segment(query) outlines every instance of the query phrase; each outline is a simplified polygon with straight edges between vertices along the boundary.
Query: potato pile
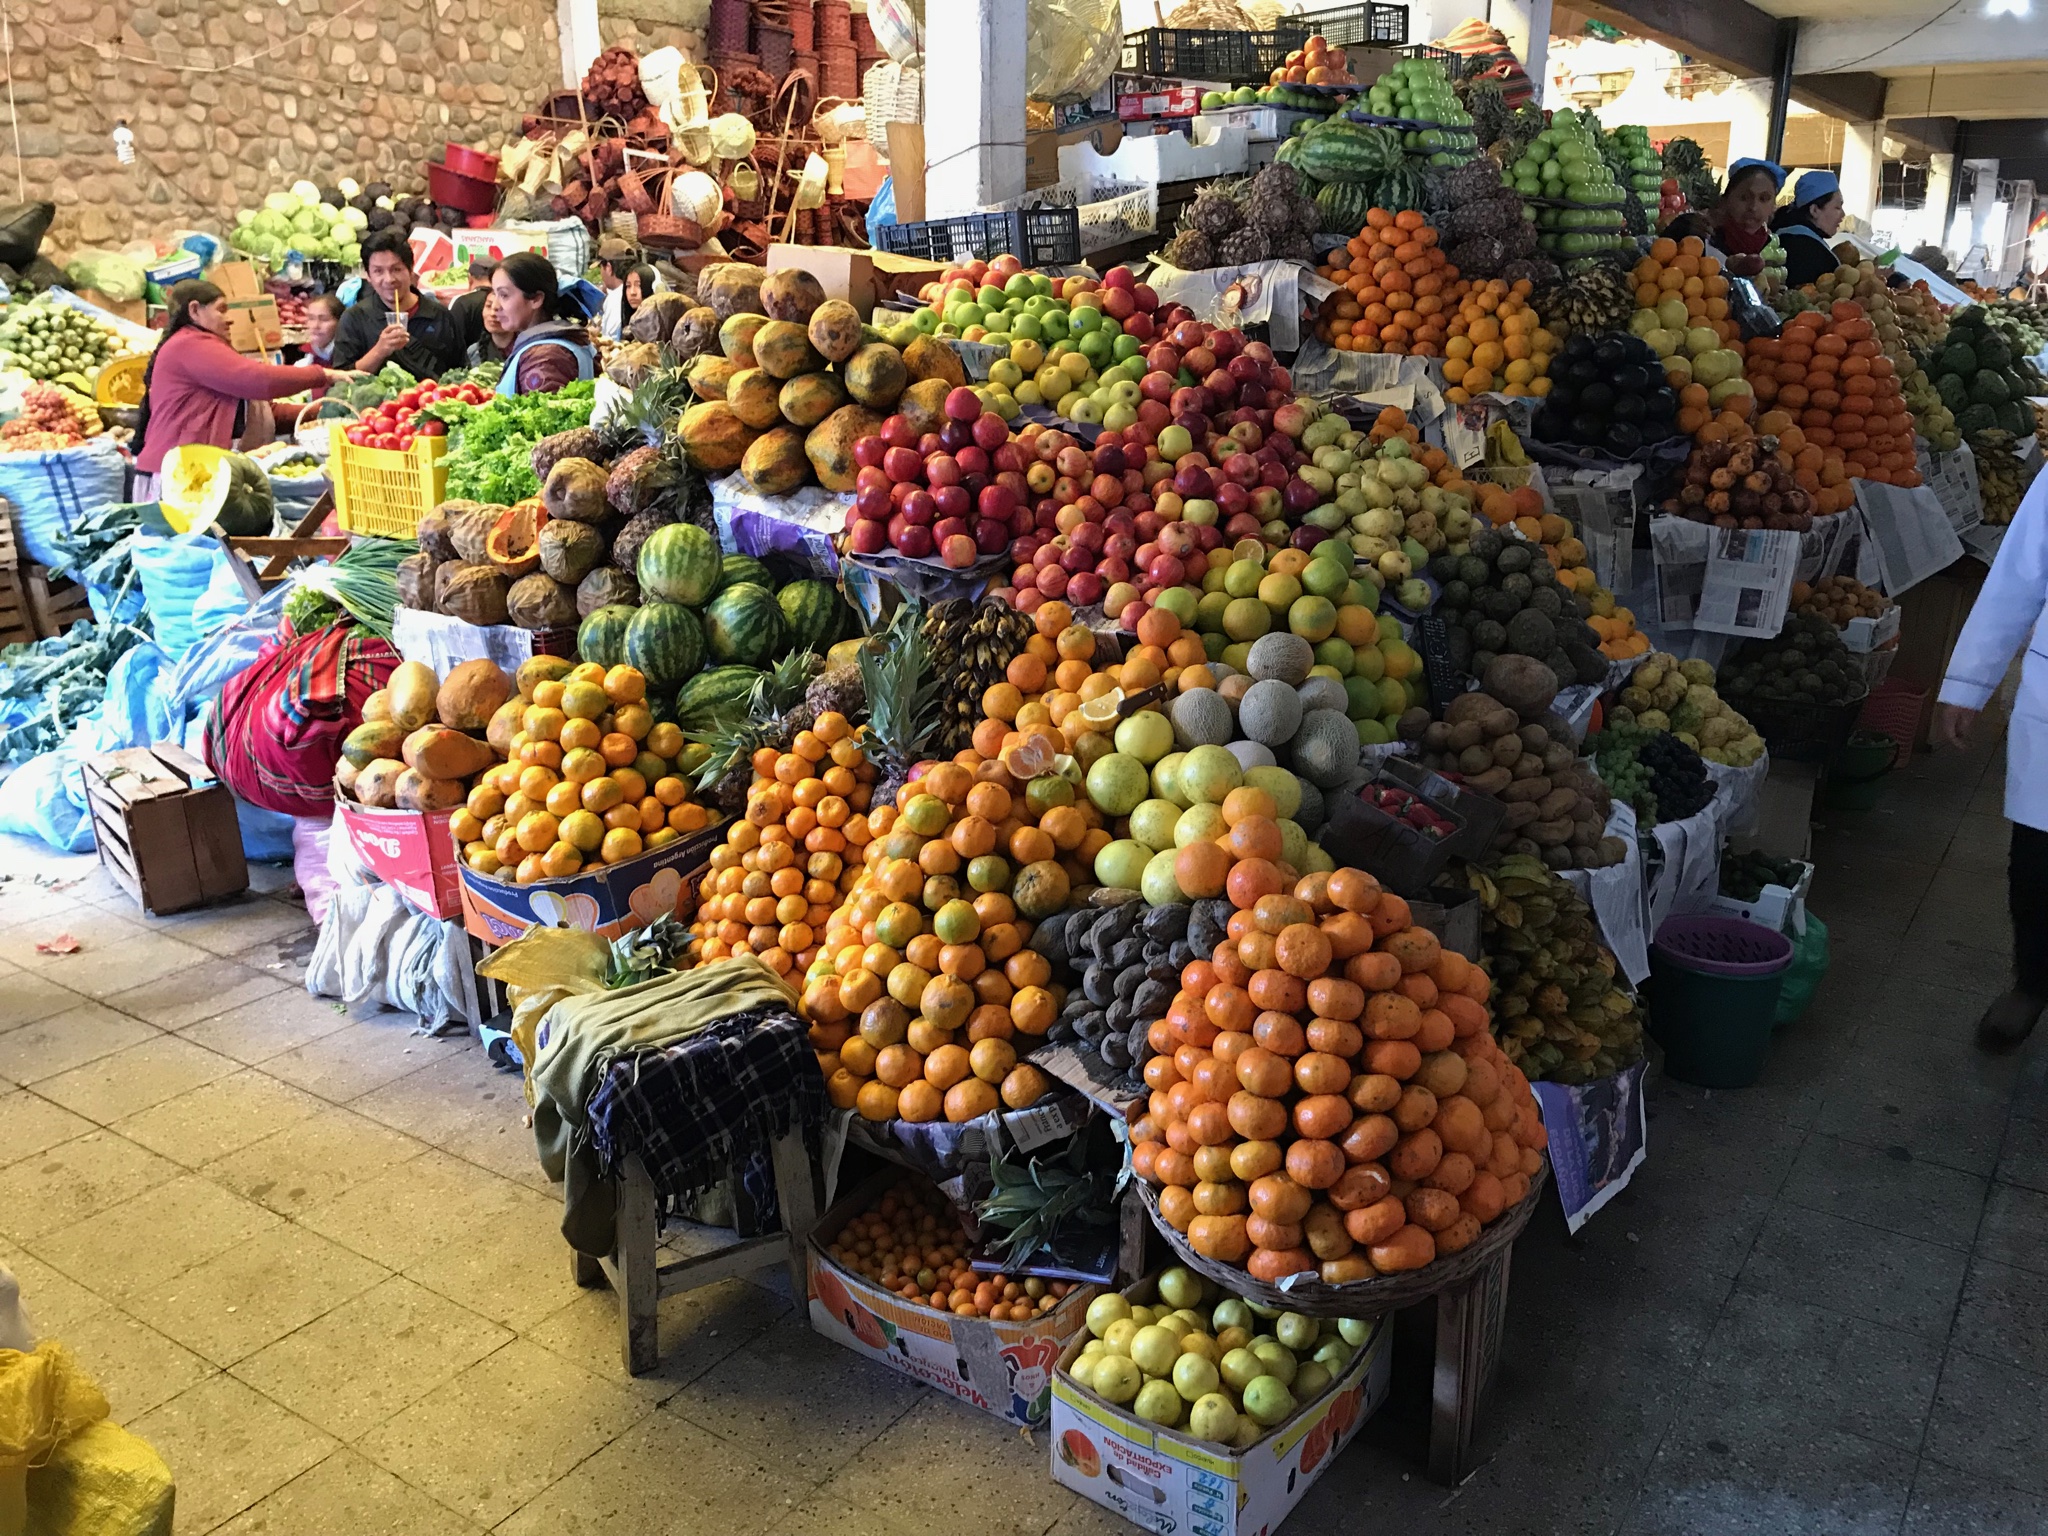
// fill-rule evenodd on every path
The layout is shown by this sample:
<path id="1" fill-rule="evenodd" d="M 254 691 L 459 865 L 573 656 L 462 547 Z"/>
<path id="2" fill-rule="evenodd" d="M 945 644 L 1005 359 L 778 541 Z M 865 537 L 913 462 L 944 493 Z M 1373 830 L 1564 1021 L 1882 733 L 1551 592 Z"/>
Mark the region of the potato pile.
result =
<path id="1" fill-rule="evenodd" d="M 1855 618 L 1876 619 L 1893 605 L 1890 599 L 1852 577 L 1832 574 L 1813 584 L 1795 583 L 1792 592 L 1792 601 L 1795 611 L 1824 617 L 1838 628 L 1842 628 Z"/>
<path id="2" fill-rule="evenodd" d="M 1580 760 L 1568 726 L 1554 714 L 1542 713 L 1527 719 L 1485 690 L 1465 693 L 1452 701 L 1441 720 L 1429 721 L 1424 711 L 1411 711 L 1403 720 L 1402 738 L 1419 742 L 1425 766 L 1460 776 L 1467 787 L 1505 801 L 1508 814 L 1494 845 L 1501 852 L 1538 857 L 1553 869 L 1607 867 L 1627 857 L 1623 840 L 1603 835 L 1612 795 L 1591 768 Z"/>

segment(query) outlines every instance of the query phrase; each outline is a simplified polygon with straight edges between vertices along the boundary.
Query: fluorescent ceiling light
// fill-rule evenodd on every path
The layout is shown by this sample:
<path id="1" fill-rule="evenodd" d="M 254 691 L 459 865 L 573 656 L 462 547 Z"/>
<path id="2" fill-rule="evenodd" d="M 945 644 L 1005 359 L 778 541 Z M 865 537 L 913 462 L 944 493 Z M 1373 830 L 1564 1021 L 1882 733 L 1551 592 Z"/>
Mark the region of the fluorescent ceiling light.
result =
<path id="1" fill-rule="evenodd" d="M 2024 17 L 2030 13 L 2031 0 L 1989 0 L 1986 9 L 1987 17 L 1995 17 L 2008 14 L 2017 17 Z"/>

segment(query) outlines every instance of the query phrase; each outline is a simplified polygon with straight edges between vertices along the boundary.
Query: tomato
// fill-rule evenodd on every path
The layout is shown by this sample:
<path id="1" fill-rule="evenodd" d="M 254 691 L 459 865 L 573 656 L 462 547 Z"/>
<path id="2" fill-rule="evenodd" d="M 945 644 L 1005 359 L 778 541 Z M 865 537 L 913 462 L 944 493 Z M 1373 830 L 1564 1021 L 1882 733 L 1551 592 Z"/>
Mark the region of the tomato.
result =
<path id="1" fill-rule="evenodd" d="M 368 442 L 370 434 L 364 425 L 354 425 L 345 430 L 345 439 L 351 446 L 365 446 Z"/>
<path id="2" fill-rule="evenodd" d="M 397 437 L 391 433 L 385 432 L 375 436 L 369 445 L 379 449 L 391 450 L 399 446 Z"/>
<path id="3" fill-rule="evenodd" d="M 396 403 L 402 407 L 415 407 L 420 403 L 421 395 L 421 390 L 417 385 L 403 391 L 398 395 Z"/>
<path id="4" fill-rule="evenodd" d="M 447 432 L 447 423 L 437 419 L 429 419 L 421 424 L 418 430 L 418 435 L 430 437 L 444 437 Z"/>
<path id="5" fill-rule="evenodd" d="M 490 397 L 479 385 L 467 384 L 462 387 L 462 397 L 465 402 L 474 405 L 481 405 L 487 403 Z"/>
<path id="6" fill-rule="evenodd" d="M 409 429 L 397 434 L 395 446 L 401 451 L 409 450 L 415 439 L 415 433 Z"/>

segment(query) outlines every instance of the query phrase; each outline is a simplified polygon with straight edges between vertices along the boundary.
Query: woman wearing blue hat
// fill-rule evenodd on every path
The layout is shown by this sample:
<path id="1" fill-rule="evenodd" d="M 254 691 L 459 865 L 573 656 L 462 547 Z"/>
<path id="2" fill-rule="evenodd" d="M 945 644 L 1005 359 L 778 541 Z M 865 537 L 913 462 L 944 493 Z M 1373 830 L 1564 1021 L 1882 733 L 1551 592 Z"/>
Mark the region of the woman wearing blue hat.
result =
<path id="1" fill-rule="evenodd" d="M 1745 157 L 1732 163 L 1715 209 L 1715 224 L 1712 243 L 1725 257 L 1727 269 L 1734 276 L 1756 277 L 1762 270 L 1761 254 L 1772 236 L 1768 222 L 1785 174 L 1773 161 Z"/>
<path id="2" fill-rule="evenodd" d="M 1796 184 L 1792 203 L 1773 216 L 1770 227 L 1778 236 L 1786 257 L 1787 283 L 1793 287 L 1804 286 L 1837 269 L 1840 264 L 1829 244 L 1841 227 L 1845 210 L 1837 176 L 1826 170 L 1812 170 L 1804 173 Z"/>

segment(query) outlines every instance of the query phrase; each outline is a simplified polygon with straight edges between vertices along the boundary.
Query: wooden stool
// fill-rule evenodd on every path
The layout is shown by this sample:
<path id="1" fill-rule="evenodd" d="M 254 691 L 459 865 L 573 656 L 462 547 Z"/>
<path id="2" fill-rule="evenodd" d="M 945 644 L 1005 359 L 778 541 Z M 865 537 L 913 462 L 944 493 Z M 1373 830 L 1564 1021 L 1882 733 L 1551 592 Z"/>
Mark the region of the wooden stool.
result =
<path id="1" fill-rule="evenodd" d="M 622 1361 L 629 1375 L 646 1375 L 659 1363 L 657 1302 L 664 1297 L 749 1273 L 779 1261 L 786 1262 L 799 1306 L 807 1292 L 807 1242 L 817 1217 L 812 1165 L 800 1128 L 771 1143 L 771 1154 L 783 1231 L 737 1241 L 708 1253 L 660 1264 L 657 1259 L 658 1232 L 656 1191 L 640 1156 L 628 1153 L 622 1161 L 613 1253 L 598 1260 L 572 1249 L 572 1273 L 577 1284 L 589 1289 L 607 1281 L 618 1296 Z"/>

